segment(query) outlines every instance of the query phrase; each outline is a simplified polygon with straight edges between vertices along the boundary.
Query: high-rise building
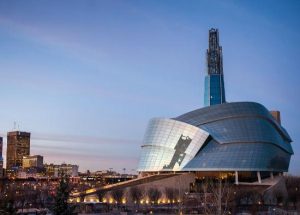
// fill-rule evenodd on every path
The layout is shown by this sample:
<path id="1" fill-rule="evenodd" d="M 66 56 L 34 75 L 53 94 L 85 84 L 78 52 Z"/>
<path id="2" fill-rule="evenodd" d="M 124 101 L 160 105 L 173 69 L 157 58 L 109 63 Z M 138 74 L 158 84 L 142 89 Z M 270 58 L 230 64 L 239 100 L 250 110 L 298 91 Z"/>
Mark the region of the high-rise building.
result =
<path id="1" fill-rule="evenodd" d="M 43 167 L 43 156 L 39 155 L 34 155 L 32 156 L 24 156 L 23 159 L 22 167 L 25 169 L 29 168 L 33 168 L 42 169 Z"/>
<path id="2" fill-rule="evenodd" d="M 26 132 L 17 131 L 7 132 L 7 147 L 6 166 L 8 171 L 10 171 L 19 168 L 17 167 L 22 167 L 22 163 L 24 155 L 25 156 L 29 156 L 30 154 L 30 133 Z"/>
<path id="3" fill-rule="evenodd" d="M 225 103 L 225 95 L 224 80 L 223 73 L 222 52 L 222 48 L 219 44 L 219 36 L 218 29 L 213 28 L 209 30 L 209 47 L 206 54 L 207 54 L 207 74 L 205 78 L 205 87 L 204 102 L 204 106 L 210 106 L 212 105 Z"/>
<path id="4" fill-rule="evenodd" d="M 3 175 L 3 160 L 2 153 L 3 143 L 3 139 L 4 138 L 0 137 L 0 179 Z"/>

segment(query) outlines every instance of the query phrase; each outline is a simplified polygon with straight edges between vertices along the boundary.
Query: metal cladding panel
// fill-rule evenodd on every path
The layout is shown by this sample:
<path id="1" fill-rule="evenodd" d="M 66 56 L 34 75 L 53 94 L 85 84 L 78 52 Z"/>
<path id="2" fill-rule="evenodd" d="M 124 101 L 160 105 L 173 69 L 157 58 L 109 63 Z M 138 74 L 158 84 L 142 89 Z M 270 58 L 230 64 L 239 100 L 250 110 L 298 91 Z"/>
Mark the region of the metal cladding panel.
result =
<path id="1" fill-rule="evenodd" d="M 227 144 L 220 144 L 213 140 L 211 140 L 207 145 L 203 147 L 199 153 L 182 169 L 185 171 L 212 171 L 216 170 L 221 171 L 264 171 L 287 172 L 288 170 L 291 155 L 277 147 L 271 144 L 265 143 L 253 143 L 247 144 L 243 143 Z"/>
<path id="2" fill-rule="evenodd" d="M 216 105 L 195 110 L 187 113 L 175 118 L 175 120 L 181 121 L 199 127 L 213 123 L 217 121 L 226 120 L 237 118 L 250 118 L 263 119 L 269 122 L 277 131 L 287 142 L 291 142 L 291 138 L 283 127 L 274 119 L 266 108 L 262 105 L 258 103 L 252 102 L 235 102 L 231 103 L 227 103 Z"/>
<path id="3" fill-rule="evenodd" d="M 228 103 L 207 107 L 193 111 L 175 118 L 175 120 L 163 119 L 155 119 L 150 122 L 147 130 L 142 148 L 142 154 L 139 166 L 139 171 L 162 171 L 166 170 L 191 171 L 271 171 L 284 172 L 288 170 L 291 155 L 293 151 L 290 143 L 291 139 L 288 134 L 282 126 L 276 122 L 265 107 L 257 103 L 251 102 L 238 102 L 234 103 Z M 188 151 L 190 146 L 194 146 L 193 150 Z M 198 136 L 200 140 L 196 140 Z M 184 147 L 180 149 L 180 145 Z"/>
<path id="4" fill-rule="evenodd" d="M 171 171 L 180 170 L 192 159 L 193 159 L 209 135 L 209 134 L 201 129 L 191 125 L 181 122 L 170 119 L 155 118 L 150 121 L 147 128 L 142 147 L 140 161 L 138 167 L 138 171 Z"/>
<path id="5" fill-rule="evenodd" d="M 257 117 L 242 117 L 240 118 L 230 118 L 205 124 L 199 126 L 204 130 L 211 134 L 214 139 L 218 142 L 222 144 L 231 143 L 253 143 L 262 142 L 274 144 L 288 152 L 288 153 L 293 154 L 293 151 L 290 143 L 286 141 L 274 127 L 271 123 L 264 119 Z"/>

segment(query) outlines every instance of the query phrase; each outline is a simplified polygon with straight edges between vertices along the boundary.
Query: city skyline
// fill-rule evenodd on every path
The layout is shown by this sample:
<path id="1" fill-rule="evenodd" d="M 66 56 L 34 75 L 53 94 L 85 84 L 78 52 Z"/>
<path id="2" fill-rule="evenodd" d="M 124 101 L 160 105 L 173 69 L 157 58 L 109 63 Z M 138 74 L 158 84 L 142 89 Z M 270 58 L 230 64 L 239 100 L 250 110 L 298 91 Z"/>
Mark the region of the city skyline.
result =
<path id="1" fill-rule="evenodd" d="M 297 56 L 299 56 L 299 43 L 293 43 L 299 36 L 299 15 L 297 14 L 300 4 L 289 5 L 282 2 L 274 5 L 271 1 L 259 2 L 231 2 L 224 4 L 219 2 L 195 1 L 188 5 L 180 1 L 174 2 L 147 2 L 127 1 L 75 3 L 66 1 L 58 4 L 29 2 L 23 4 L 19 2 L 0 2 L 0 74 L 2 78 L 1 91 L 0 134 L 4 139 L 4 158 L 6 153 L 6 132 L 12 131 L 14 120 L 20 124 L 20 130 L 32 132 L 31 154 L 42 154 L 46 162 L 58 163 L 63 162 L 78 164 L 81 171 L 113 168 L 119 172 L 125 167 L 129 171 L 137 167 L 140 147 L 147 121 L 154 116 L 169 117 L 191 110 L 203 107 L 205 60 L 208 36 L 207 31 L 212 27 L 218 28 L 221 35 L 221 44 L 223 48 L 226 97 L 227 102 L 240 101 L 254 101 L 263 103 L 268 109 L 281 111 L 282 124 L 289 132 L 293 141 L 292 145 L 295 153 L 291 160 L 290 173 L 300 175 L 300 167 L 296 165 L 300 161 L 299 146 L 300 135 L 297 127 L 300 114 L 297 108 L 300 104 L 298 94 Z M 214 9 L 219 13 L 213 15 L 209 13 Z"/>

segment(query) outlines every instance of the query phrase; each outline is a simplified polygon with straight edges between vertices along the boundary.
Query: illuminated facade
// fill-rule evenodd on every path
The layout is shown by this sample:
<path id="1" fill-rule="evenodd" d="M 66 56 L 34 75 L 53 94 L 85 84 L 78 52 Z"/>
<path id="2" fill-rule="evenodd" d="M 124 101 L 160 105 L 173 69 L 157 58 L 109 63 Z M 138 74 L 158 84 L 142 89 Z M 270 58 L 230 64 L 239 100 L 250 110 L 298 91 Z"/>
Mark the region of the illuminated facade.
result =
<path id="1" fill-rule="evenodd" d="M 6 165 L 8 171 L 16 169 L 20 167 L 22 167 L 22 161 L 24 156 L 29 156 L 30 154 L 30 133 L 26 132 L 16 131 L 12 131 L 14 132 L 8 132 L 7 135 L 7 155 L 6 159 L 7 159 Z"/>
<path id="2" fill-rule="evenodd" d="M 50 177 L 60 177 L 62 173 L 63 174 L 67 175 L 71 177 L 77 177 L 78 175 L 78 171 L 79 167 L 78 165 L 66 164 L 64 163 L 59 165 L 55 164 L 45 164 L 44 166 L 46 173 L 47 176 Z"/>
<path id="3" fill-rule="evenodd" d="M 43 167 L 43 156 L 39 155 L 35 155 L 31 156 L 25 156 L 23 157 L 22 166 L 24 168 L 35 168 L 42 169 Z"/>

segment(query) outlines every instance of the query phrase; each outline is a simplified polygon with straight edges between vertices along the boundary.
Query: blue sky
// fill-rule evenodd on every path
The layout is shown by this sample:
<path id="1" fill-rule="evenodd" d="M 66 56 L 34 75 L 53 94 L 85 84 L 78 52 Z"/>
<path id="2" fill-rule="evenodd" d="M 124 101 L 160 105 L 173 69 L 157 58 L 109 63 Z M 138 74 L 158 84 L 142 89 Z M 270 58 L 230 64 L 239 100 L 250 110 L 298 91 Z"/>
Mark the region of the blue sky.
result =
<path id="1" fill-rule="evenodd" d="M 220 32 L 220 40 L 223 50 L 226 96 L 228 101 L 254 101 L 262 103 L 270 110 L 280 110 L 282 115 L 282 124 L 289 132 L 293 140 L 294 155 L 289 169 L 292 174 L 300 174 L 300 137 L 299 128 L 300 110 L 299 87 L 300 25 L 300 5 L 299 1 L 170 1 L 116 1 L 12 1 L 0 1 L 0 105 L 0 135 L 6 137 L 6 132 L 13 129 L 15 120 L 19 125 L 19 129 L 32 132 L 32 143 L 31 154 L 43 154 L 46 162 L 67 162 L 80 164 L 80 171 L 113 168 L 118 171 L 125 167 L 130 171 L 136 168 L 143 136 L 148 120 L 153 117 L 173 117 L 203 106 L 203 95 L 205 68 L 205 56 L 209 28 L 216 27 Z"/>

